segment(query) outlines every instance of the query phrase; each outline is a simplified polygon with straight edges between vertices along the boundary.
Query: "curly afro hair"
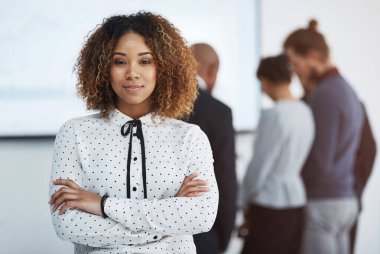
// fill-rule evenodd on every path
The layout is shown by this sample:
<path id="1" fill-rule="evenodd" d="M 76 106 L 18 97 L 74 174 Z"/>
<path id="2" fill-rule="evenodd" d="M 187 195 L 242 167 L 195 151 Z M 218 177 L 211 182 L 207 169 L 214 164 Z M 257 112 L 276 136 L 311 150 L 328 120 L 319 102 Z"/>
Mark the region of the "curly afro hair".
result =
<path id="1" fill-rule="evenodd" d="M 196 76 L 196 61 L 191 50 L 177 28 L 176 28 L 167 20 L 161 16 L 148 12 L 139 12 L 132 15 L 125 15 L 113 16 L 106 19 L 91 32 L 80 53 L 75 66 L 78 76 L 77 90 L 79 95 L 83 98 L 86 103 L 88 109 L 100 110 L 103 117 L 108 117 L 111 110 L 115 109 L 117 97 L 111 86 L 110 77 L 110 68 L 112 60 L 112 54 L 117 43 L 121 36 L 129 32 L 133 32 L 139 34 L 144 37 L 146 45 L 152 50 L 154 60 L 157 67 L 157 77 L 156 86 L 151 96 L 152 102 L 152 114 L 163 117 L 179 118 L 178 119 L 187 117 L 192 111 L 194 102 L 197 96 L 198 86 Z"/>

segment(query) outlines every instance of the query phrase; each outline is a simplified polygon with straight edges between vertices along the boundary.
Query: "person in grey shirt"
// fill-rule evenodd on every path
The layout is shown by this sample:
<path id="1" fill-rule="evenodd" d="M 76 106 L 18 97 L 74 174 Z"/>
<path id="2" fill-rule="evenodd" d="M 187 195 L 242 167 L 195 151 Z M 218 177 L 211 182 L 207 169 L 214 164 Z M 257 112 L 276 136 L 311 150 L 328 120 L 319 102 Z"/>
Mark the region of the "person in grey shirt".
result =
<path id="1" fill-rule="evenodd" d="M 254 155 L 244 179 L 241 191 L 241 205 L 246 212 L 246 220 L 241 229 L 247 229 L 248 231 L 242 253 L 285 254 L 295 254 L 299 252 L 303 226 L 303 208 L 306 202 L 306 196 L 300 173 L 311 147 L 314 136 L 314 123 L 311 111 L 305 103 L 294 98 L 290 91 L 289 86 L 291 79 L 291 71 L 286 56 L 281 55 L 262 59 L 258 69 L 257 75 L 261 82 L 263 91 L 276 102 L 274 107 L 263 112 L 260 119 L 254 147 Z"/>
<path id="2" fill-rule="evenodd" d="M 312 20 L 307 29 L 298 29 L 289 35 L 284 44 L 284 49 L 294 67 L 294 71 L 299 77 L 302 84 L 315 85 L 306 97 L 306 101 L 312 109 L 316 125 L 316 137 L 309 156 L 302 171 L 302 174 L 305 184 L 308 201 L 306 208 L 306 223 L 303 241 L 302 253 L 307 254 L 350 254 L 349 243 L 349 233 L 358 215 L 358 201 L 356 195 L 354 170 L 364 118 L 362 106 L 355 92 L 331 62 L 329 55 L 329 48 L 323 36 L 317 29 L 317 22 Z"/>

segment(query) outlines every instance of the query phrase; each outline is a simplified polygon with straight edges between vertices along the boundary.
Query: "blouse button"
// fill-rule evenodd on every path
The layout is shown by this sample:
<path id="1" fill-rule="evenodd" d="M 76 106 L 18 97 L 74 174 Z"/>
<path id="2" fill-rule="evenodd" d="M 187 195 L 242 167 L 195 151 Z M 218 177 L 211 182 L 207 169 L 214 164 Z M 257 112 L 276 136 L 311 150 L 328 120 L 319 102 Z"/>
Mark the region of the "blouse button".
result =
<path id="1" fill-rule="evenodd" d="M 156 236 L 152 237 L 156 240 L 158 237 L 159 236 Z"/>
<path id="2" fill-rule="evenodd" d="M 136 191 L 138 189 L 135 187 L 133 187 L 133 191 Z"/>
<path id="3" fill-rule="evenodd" d="M 137 157 L 134 157 L 133 160 L 136 161 L 137 159 Z"/>

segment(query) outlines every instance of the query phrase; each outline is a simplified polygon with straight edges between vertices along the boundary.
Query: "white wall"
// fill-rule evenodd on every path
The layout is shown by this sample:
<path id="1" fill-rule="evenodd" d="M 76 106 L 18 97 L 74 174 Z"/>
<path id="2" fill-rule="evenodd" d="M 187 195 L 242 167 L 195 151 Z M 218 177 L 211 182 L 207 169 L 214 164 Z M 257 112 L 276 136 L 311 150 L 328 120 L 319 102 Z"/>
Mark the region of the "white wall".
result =
<path id="1" fill-rule="evenodd" d="M 5 254 L 62 254 L 73 253 L 73 246 L 71 243 L 62 241 L 56 236 L 50 216 L 48 201 L 49 199 L 48 190 L 53 151 L 53 139 L 43 139 L 41 140 L 0 140 L 0 201 L 0 253 Z"/>
<path id="2" fill-rule="evenodd" d="M 264 55 L 276 54 L 281 51 L 283 41 L 291 31 L 306 26 L 310 18 L 316 18 L 319 22 L 319 29 L 326 37 L 331 48 L 333 61 L 337 65 L 341 72 L 352 85 L 366 106 L 376 138 L 380 142 L 380 115 L 378 111 L 380 104 L 379 96 L 380 92 L 379 64 L 380 56 L 380 0 L 307 0 L 289 0 L 285 1 L 279 0 L 262 0 L 262 50 Z M 357 253 L 370 254 L 380 253 L 380 204 L 379 200 L 380 168 L 379 160 L 376 161 L 374 171 L 364 195 L 364 209 L 360 220 L 359 235 Z"/>

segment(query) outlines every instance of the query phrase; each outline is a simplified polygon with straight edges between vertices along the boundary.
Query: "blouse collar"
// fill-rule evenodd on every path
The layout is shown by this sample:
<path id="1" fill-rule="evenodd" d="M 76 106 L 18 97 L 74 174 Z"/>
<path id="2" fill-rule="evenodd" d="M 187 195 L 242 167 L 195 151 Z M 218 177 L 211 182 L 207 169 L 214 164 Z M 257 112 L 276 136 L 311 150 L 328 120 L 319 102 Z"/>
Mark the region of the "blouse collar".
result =
<path id="1" fill-rule="evenodd" d="M 160 117 L 155 116 L 154 118 L 151 112 L 137 119 L 134 119 L 126 115 L 117 109 L 115 109 L 111 111 L 109 115 L 109 119 L 117 125 L 119 126 L 123 126 L 126 122 L 133 120 L 139 120 L 141 121 L 143 125 L 153 125 L 158 123 L 161 121 Z"/>

